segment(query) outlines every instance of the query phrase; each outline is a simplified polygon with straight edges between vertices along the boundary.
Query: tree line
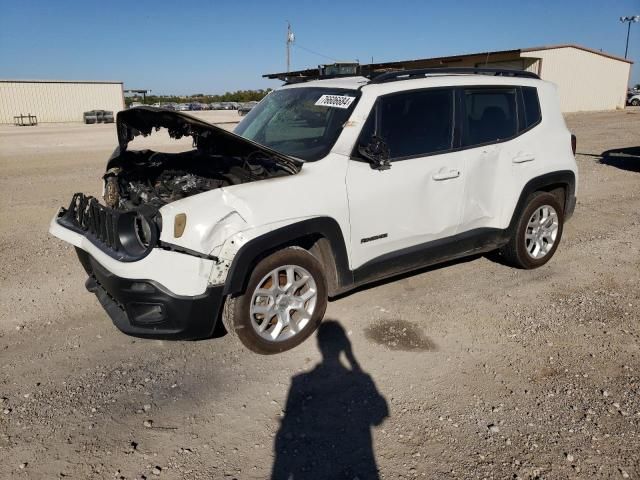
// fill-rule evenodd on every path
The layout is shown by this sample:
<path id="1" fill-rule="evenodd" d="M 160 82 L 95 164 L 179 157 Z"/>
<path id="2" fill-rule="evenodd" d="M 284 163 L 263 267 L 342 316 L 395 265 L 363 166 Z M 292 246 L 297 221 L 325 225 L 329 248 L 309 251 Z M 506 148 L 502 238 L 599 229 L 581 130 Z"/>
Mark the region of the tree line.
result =
<path id="1" fill-rule="evenodd" d="M 161 96 L 153 95 L 146 95 L 145 104 L 164 103 L 204 103 L 235 102 L 240 102 L 259 101 L 273 89 L 268 89 L 264 90 L 263 89 L 255 90 L 240 90 L 233 92 L 227 92 L 221 95 L 208 95 L 200 93 L 187 96 L 165 95 Z M 126 105 L 130 105 L 133 102 L 142 102 L 142 96 L 130 96 L 125 98 Z"/>

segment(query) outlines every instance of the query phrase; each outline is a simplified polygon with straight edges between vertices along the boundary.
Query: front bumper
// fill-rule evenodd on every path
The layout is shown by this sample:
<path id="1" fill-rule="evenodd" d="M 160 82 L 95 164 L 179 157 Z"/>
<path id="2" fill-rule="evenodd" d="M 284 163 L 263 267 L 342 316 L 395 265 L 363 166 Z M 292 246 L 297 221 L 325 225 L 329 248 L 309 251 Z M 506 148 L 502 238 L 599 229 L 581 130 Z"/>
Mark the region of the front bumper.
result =
<path id="1" fill-rule="evenodd" d="M 131 335 L 151 338 L 184 339 L 206 338 L 213 333 L 223 302 L 223 285 L 210 285 L 208 281 L 215 261 L 156 247 L 142 258 L 135 261 L 121 261 L 108 254 L 102 246 L 82 233 L 71 229 L 60 221 L 63 209 L 51 220 L 50 233 L 76 247 L 77 254 L 89 277 L 86 283 L 87 289 L 95 294 L 115 325 L 123 332 Z"/>
<path id="2" fill-rule="evenodd" d="M 209 285 L 209 279 L 215 262 L 209 259 L 205 259 L 183 253 L 157 248 L 152 249 L 150 253 L 140 260 L 125 262 L 117 260 L 108 254 L 83 234 L 72 230 L 59 223 L 60 212 L 51 220 L 49 232 L 58 238 L 86 252 L 108 271 L 120 277 L 130 279 L 151 279 L 160 284 L 173 294 L 192 297 L 205 294 Z"/>
<path id="3" fill-rule="evenodd" d="M 151 280 L 122 278 L 104 268 L 93 257 L 83 250 L 76 248 L 78 256 L 89 277 L 86 284 L 87 289 L 96 295 L 99 301 L 117 328 L 126 334 L 147 338 L 170 339 L 197 339 L 211 336 L 216 325 L 223 302 L 223 285 L 208 287 L 204 294 L 193 296 L 182 296 L 173 294 L 157 282 Z"/>

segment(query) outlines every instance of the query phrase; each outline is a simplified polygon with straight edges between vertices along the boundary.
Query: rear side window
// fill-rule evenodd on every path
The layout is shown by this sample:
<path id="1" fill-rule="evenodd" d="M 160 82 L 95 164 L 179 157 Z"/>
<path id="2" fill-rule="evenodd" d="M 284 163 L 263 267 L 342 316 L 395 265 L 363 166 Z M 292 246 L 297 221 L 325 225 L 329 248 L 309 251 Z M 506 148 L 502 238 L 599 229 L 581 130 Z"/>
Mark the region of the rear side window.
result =
<path id="1" fill-rule="evenodd" d="M 526 130 L 532 127 L 541 121 L 541 113 L 537 90 L 535 87 L 522 87 L 522 93 L 524 109 L 524 114 L 523 125 L 521 126 L 521 130 Z"/>
<path id="2" fill-rule="evenodd" d="M 492 88 L 488 89 L 467 89 L 463 90 L 464 112 L 462 123 L 462 146 L 466 147 L 495 142 L 515 136 L 518 130 L 518 122 L 516 105 L 517 93 L 516 88 Z"/>
<path id="3" fill-rule="evenodd" d="M 392 159 L 424 155 L 450 150 L 453 143 L 453 126 L 454 96 L 453 89 L 431 89 L 429 90 L 405 92 L 381 97 L 363 129 L 362 143 L 366 143 L 370 137 L 373 131 L 384 140 L 388 147 Z"/>

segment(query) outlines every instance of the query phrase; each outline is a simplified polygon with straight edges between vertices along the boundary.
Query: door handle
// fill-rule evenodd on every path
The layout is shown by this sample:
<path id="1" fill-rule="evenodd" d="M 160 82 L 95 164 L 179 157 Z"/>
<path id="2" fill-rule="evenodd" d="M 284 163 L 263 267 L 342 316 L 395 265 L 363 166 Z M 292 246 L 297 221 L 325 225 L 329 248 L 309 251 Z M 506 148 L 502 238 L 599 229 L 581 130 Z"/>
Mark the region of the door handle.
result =
<path id="1" fill-rule="evenodd" d="M 527 153 L 525 154 L 521 154 L 513 158 L 512 161 L 515 164 L 517 164 L 529 162 L 535 160 L 535 156 L 532 154 Z"/>
<path id="2" fill-rule="evenodd" d="M 460 171 L 458 170 L 452 170 L 454 169 L 447 171 L 440 171 L 432 176 L 433 180 L 438 181 L 439 181 L 456 178 L 460 176 Z"/>

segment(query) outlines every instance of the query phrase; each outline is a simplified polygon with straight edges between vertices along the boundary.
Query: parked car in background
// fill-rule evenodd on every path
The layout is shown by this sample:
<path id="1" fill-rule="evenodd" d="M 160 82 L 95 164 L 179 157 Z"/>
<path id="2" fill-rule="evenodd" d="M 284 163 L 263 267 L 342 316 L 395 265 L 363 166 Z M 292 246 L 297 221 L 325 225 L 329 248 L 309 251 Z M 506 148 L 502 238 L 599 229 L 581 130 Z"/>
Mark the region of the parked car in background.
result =
<path id="1" fill-rule="evenodd" d="M 257 101 L 252 101 L 250 102 L 246 102 L 242 104 L 238 107 L 238 114 L 241 116 L 245 116 L 251 109 L 255 107 L 258 103 Z"/>
<path id="2" fill-rule="evenodd" d="M 88 112 L 84 112 L 83 117 L 84 123 L 87 124 L 93 124 L 97 123 L 97 115 L 95 111 L 86 111 Z"/>
<path id="3" fill-rule="evenodd" d="M 200 102 L 194 102 L 190 104 L 191 110 L 200 111 L 209 109 L 208 105 Z"/>
<path id="4" fill-rule="evenodd" d="M 103 122 L 106 123 L 114 123 L 114 116 L 113 111 L 105 111 L 107 110 L 103 111 Z"/>
<path id="5" fill-rule="evenodd" d="M 84 112 L 83 117 L 85 124 L 104 123 L 114 123 L 114 118 L 113 111 L 99 110 L 91 110 L 93 111 Z"/>
<path id="6" fill-rule="evenodd" d="M 222 104 L 220 103 L 211 103 L 210 106 L 211 110 L 218 110 L 222 109 Z"/>
<path id="7" fill-rule="evenodd" d="M 181 104 L 177 104 L 175 108 L 176 111 L 189 111 L 189 106 L 188 104 L 180 103 Z"/>

